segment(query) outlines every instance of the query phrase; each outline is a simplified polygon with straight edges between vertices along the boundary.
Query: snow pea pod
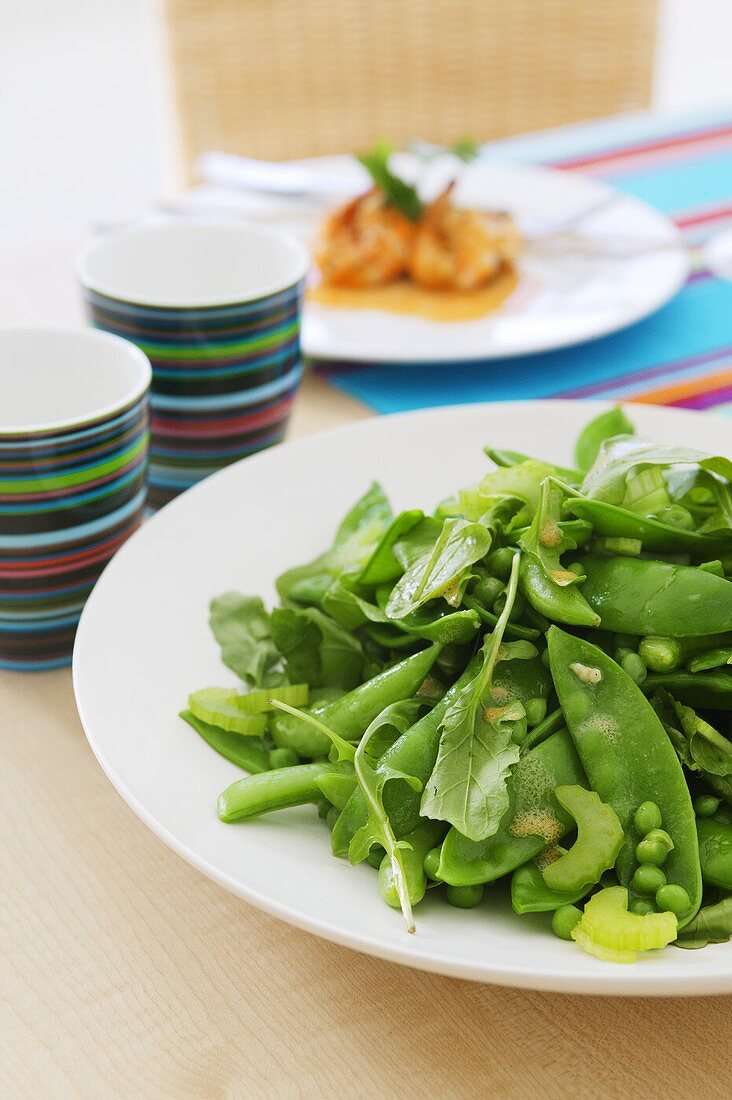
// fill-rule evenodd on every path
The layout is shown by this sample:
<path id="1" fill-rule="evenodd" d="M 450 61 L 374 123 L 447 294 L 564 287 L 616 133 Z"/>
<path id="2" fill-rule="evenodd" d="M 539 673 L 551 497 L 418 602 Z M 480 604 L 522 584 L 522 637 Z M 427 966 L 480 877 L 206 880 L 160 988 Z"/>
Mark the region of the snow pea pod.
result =
<path id="1" fill-rule="evenodd" d="M 711 818 L 697 818 L 697 827 L 702 877 L 705 882 L 732 892 L 732 825 L 719 822 Z"/>
<path id="2" fill-rule="evenodd" d="M 715 634 L 729 630 L 732 626 L 732 583 L 710 573 L 691 566 L 627 557 L 607 557 L 588 554 L 579 559 L 587 578 L 581 587 L 584 597 L 601 618 L 603 628 L 615 632 L 642 635 L 664 635 L 675 637 Z"/>
<path id="3" fill-rule="evenodd" d="M 681 926 L 693 917 L 701 902 L 701 878 L 695 820 L 691 799 L 680 762 L 658 716 L 632 679 L 602 649 L 552 626 L 547 635 L 553 681 L 574 743 L 593 790 L 616 811 L 626 837 L 615 866 L 622 885 L 628 886 L 637 866 L 635 849 L 644 836 L 635 822 L 636 809 L 650 799 L 660 807 L 663 828 L 670 836 L 674 845 L 664 866 L 669 882 L 686 889 L 692 906 L 678 918 Z"/>
<path id="4" fill-rule="evenodd" d="M 732 710 L 732 671 L 723 670 L 693 673 L 681 670 L 649 675 L 643 683 L 643 691 L 647 694 L 652 694 L 659 689 L 664 689 L 677 699 L 691 707 L 727 711 Z"/>
<path id="5" fill-rule="evenodd" d="M 389 705 L 415 695 L 431 668 L 440 650 L 439 645 L 434 645 L 405 659 L 334 701 L 321 707 L 312 709 L 311 713 L 347 740 L 357 740 L 377 715 Z M 276 714 L 270 720 L 270 731 L 277 747 L 291 748 L 301 756 L 312 757 L 328 754 L 331 742 L 327 737 L 300 719 L 289 714 Z"/>
<path id="6" fill-rule="evenodd" d="M 569 732 L 565 729 L 550 736 L 516 763 L 508 780 L 509 806 L 495 834 L 483 841 L 471 841 L 452 828 L 443 843 L 438 873 L 441 879 L 452 885 L 470 885 L 493 881 L 514 870 L 557 842 L 574 827 L 574 820 L 553 798 L 555 787 L 567 784 L 587 785 L 586 777 Z"/>
<path id="7" fill-rule="evenodd" d="M 278 769 L 248 776 L 235 781 L 220 794 L 218 801 L 218 812 L 221 820 L 228 823 L 251 818 L 276 810 L 314 802 L 323 795 L 320 783 L 324 778 L 336 775 L 353 776 L 353 766 L 348 762 L 334 763 L 320 762 Z"/>
<path id="8" fill-rule="evenodd" d="M 705 535 L 671 526 L 651 517 L 645 517 L 619 506 L 603 501 L 581 497 L 571 497 L 565 502 L 564 509 L 592 525 L 595 534 L 603 537 L 630 538 L 640 540 L 644 550 L 665 553 L 688 553 L 695 561 L 706 561 L 730 549 L 730 540 Z"/>
<path id="9" fill-rule="evenodd" d="M 480 662 L 476 658 L 468 666 L 460 677 L 431 711 L 404 732 L 384 754 L 375 768 L 377 773 L 387 767 L 417 778 L 423 783 L 427 781 L 434 767 L 439 747 L 442 721 L 447 710 L 461 690 L 475 676 Z M 415 791 L 403 780 L 391 780 L 384 788 L 382 797 L 395 837 L 402 838 L 415 829 L 420 821 L 421 791 Z M 356 789 L 343 810 L 332 832 L 332 848 L 335 855 L 341 856 L 346 854 L 354 834 L 367 820 L 366 805 L 362 790 Z"/>

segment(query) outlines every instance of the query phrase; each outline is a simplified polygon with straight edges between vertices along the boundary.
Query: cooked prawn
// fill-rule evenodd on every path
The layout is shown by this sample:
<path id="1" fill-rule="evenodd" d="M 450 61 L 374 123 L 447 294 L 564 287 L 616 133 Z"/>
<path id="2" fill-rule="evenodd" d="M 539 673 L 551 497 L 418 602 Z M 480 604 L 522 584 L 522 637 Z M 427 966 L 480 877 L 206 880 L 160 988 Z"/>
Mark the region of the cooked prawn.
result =
<path id="1" fill-rule="evenodd" d="M 452 202 L 453 181 L 426 209 L 415 236 L 408 264 L 409 273 L 414 282 L 427 289 L 469 291 L 483 287 L 497 276 L 506 263 L 510 263 L 519 252 L 520 238 L 512 218 L 506 213 L 489 213 L 476 210 L 456 208 Z"/>
<path id="2" fill-rule="evenodd" d="M 335 211 L 325 221 L 315 251 L 315 258 L 321 272 L 323 281 L 327 285 L 354 288 L 373 287 L 390 283 L 406 273 L 408 259 L 415 232 L 415 224 L 388 202 L 381 191 L 375 188 Z"/>

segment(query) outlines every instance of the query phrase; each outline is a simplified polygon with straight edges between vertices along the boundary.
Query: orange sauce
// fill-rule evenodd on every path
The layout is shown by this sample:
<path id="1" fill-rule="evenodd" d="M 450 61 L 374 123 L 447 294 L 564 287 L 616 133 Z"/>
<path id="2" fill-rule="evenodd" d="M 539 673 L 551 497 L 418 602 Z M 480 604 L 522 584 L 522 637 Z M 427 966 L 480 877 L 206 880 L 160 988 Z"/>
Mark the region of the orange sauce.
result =
<path id="1" fill-rule="evenodd" d="M 330 307 L 349 309 L 366 309 L 413 315 L 440 322 L 464 322 L 478 319 L 498 309 L 514 291 L 519 281 L 514 268 L 506 267 L 487 287 L 474 291 L 434 291 L 423 289 L 405 278 L 384 286 L 360 289 L 336 287 L 319 284 L 308 291 L 309 300 Z"/>

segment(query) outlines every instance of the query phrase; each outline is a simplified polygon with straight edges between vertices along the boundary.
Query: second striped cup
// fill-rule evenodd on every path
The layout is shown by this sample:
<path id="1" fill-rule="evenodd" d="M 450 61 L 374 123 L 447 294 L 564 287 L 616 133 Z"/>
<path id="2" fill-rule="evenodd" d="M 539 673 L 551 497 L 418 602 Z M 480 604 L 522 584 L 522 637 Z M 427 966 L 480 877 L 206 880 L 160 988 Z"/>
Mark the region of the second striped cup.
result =
<path id="1" fill-rule="evenodd" d="M 223 466 L 282 440 L 301 374 L 300 327 L 303 288 L 308 266 L 307 252 L 296 240 L 271 230 L 218 221 L 179 221 L 140 225 L 99 238 L 83 251 L 77 268 L 91 325 L 134 341 L 150 359 L 153 369 L 148 503 L 156 507 Z"/>

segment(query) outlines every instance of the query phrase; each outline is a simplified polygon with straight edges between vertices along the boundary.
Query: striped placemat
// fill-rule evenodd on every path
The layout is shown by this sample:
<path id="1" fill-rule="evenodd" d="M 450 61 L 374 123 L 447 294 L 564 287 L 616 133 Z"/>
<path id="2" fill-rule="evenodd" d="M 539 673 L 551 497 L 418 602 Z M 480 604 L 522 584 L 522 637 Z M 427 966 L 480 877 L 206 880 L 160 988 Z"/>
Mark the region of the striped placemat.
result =
<path id="1" fill-rule="evenodd" d="M 700 248 L 710 236 L 732 224 L 732 106 L 725 111 L 682 117 L 643 113 L 500 141 L 484 150 L 492 158 L 528 161 L 592 175 L 643 199 L 672 217 L 695 251 L 691 277 L 681 293 L 658 313 L 629 329 L 583 346 L 537 355 L 482 363 L 354 366 L 329 365 L 319 368 L 331 383 L 381 413 L 458 403 L 545 397 L 604 398 L 732 412 L 732 283 L 717 279 L 704 265 Z"/>

